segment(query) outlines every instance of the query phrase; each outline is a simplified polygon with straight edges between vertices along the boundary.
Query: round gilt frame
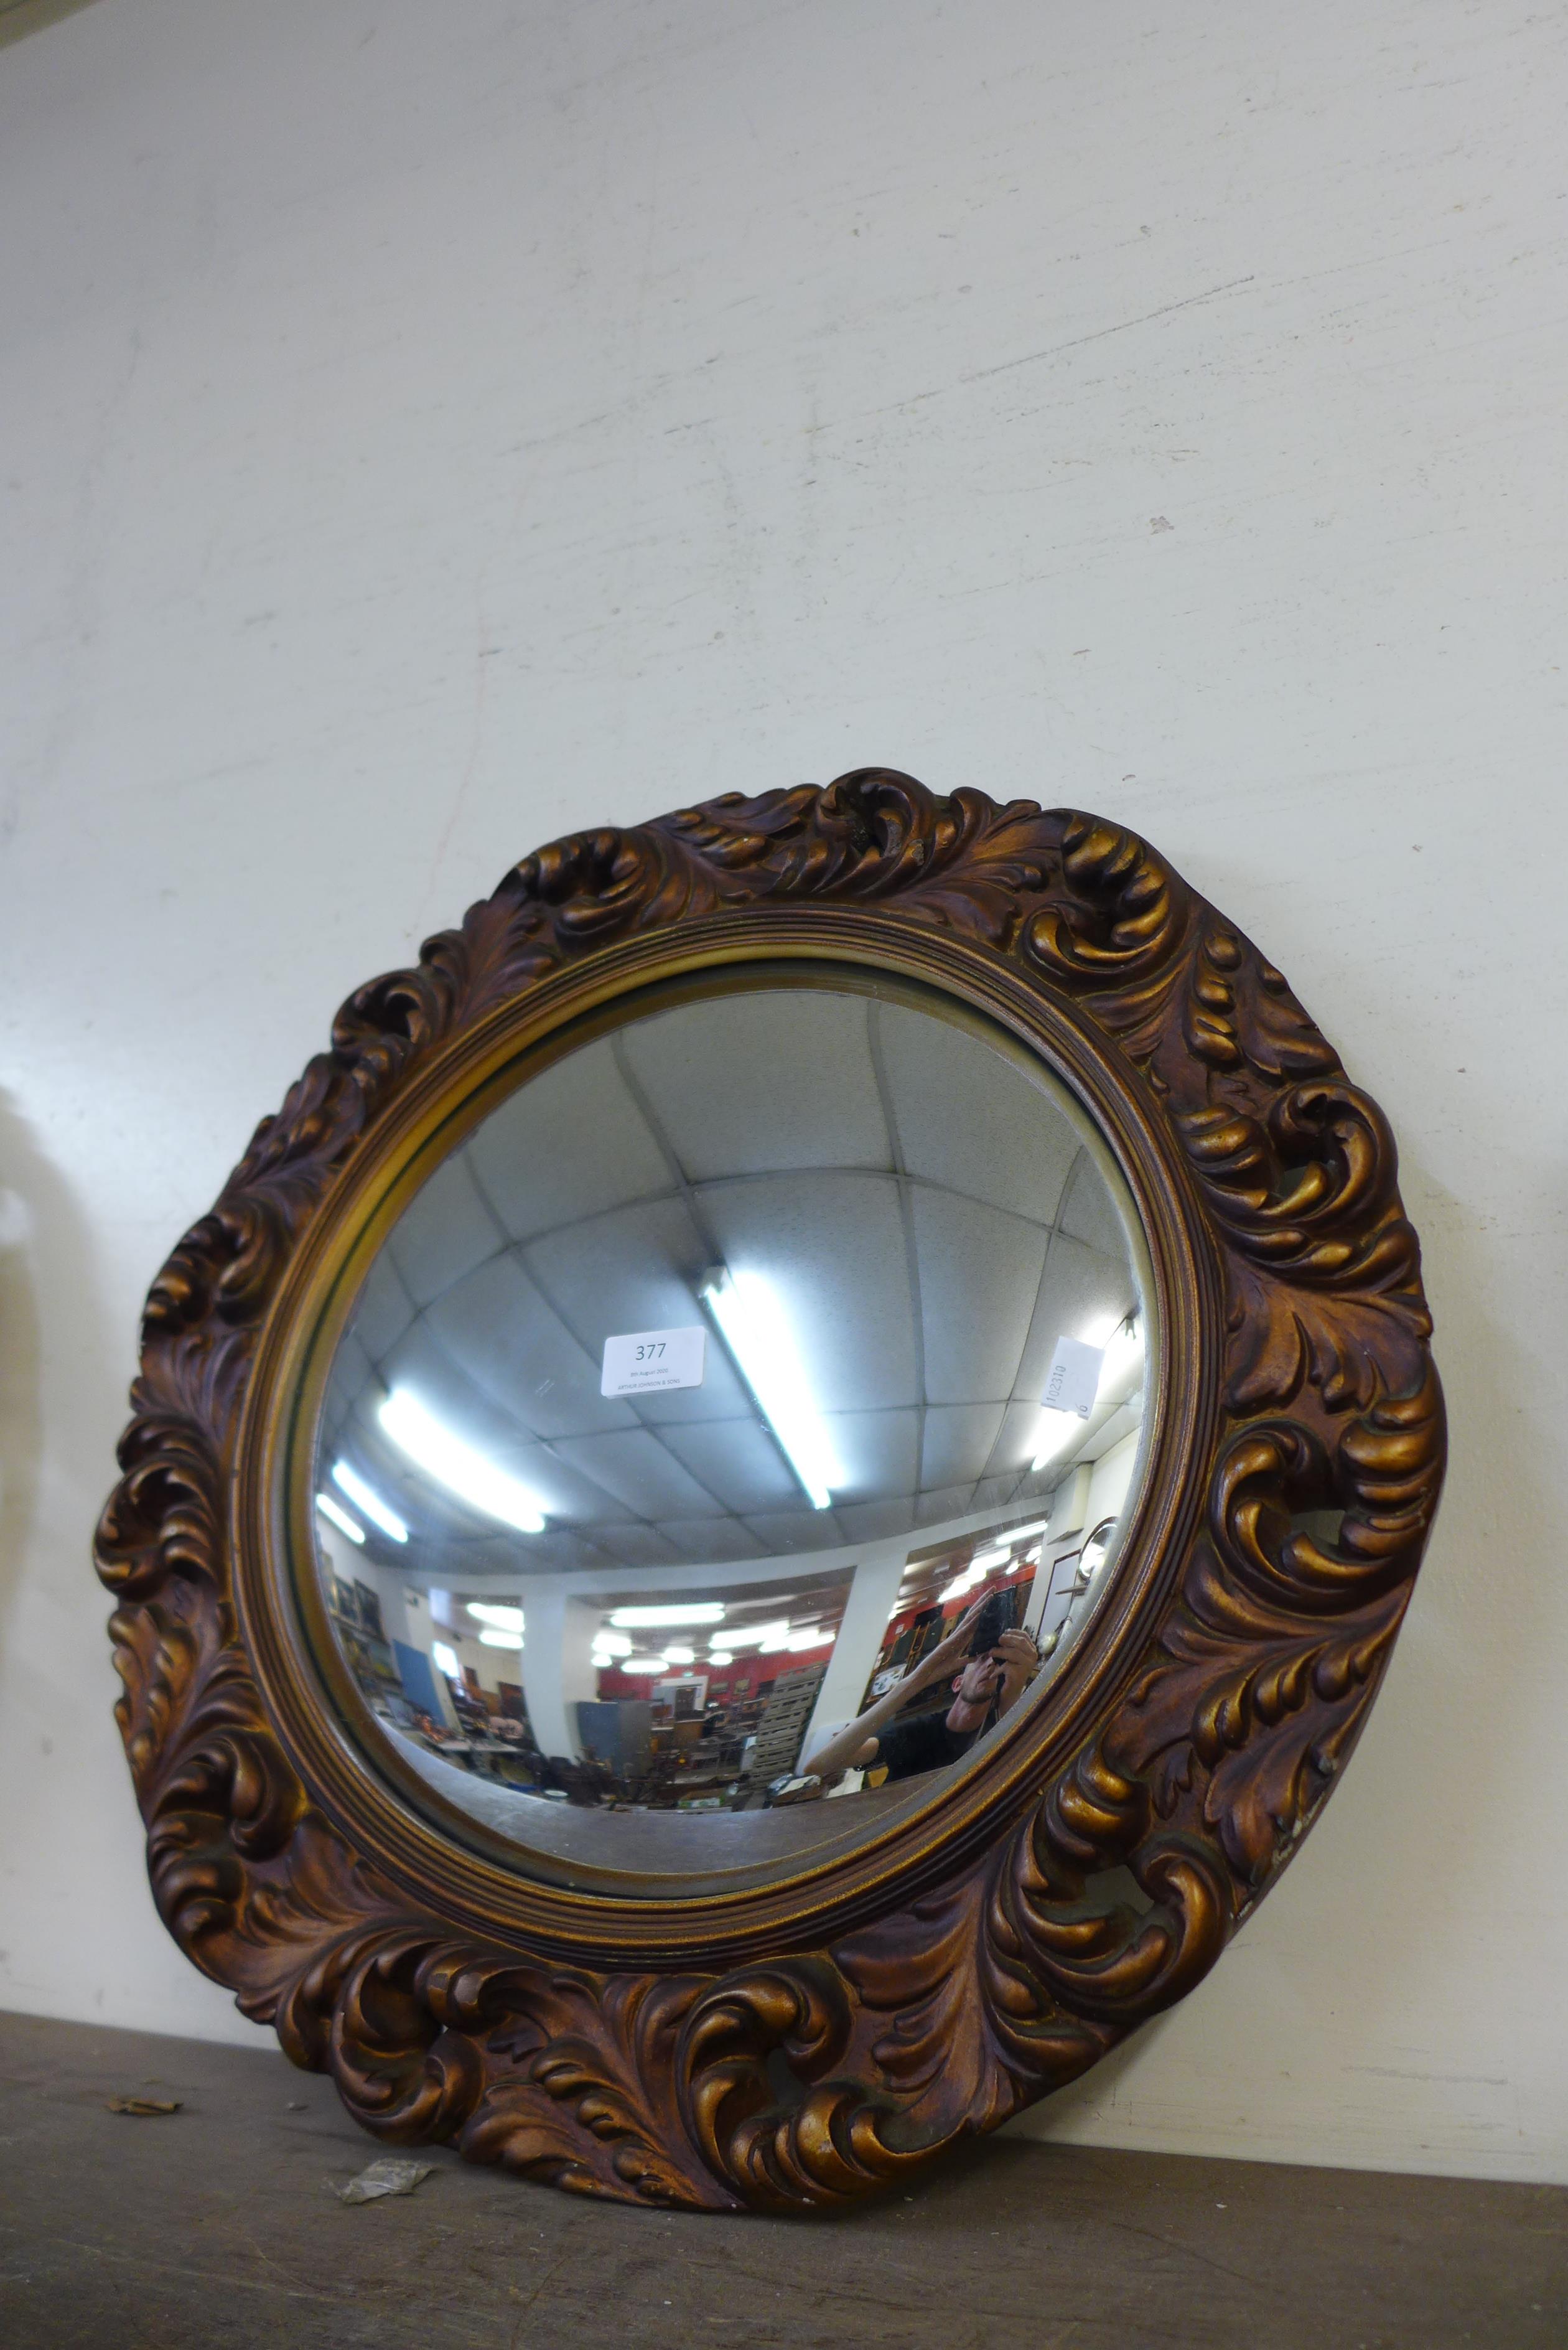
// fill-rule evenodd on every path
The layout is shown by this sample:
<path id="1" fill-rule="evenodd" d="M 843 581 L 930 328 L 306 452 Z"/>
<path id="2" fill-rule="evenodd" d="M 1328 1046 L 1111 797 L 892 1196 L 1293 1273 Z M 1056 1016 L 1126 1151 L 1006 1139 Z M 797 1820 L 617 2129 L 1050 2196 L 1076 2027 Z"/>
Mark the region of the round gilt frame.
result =
<path id="1" fill-rule="evenodd" d="M 174 1939 L 305 2066 L 330 2070 L 351 2113 L 389 2142 L 437 2141 L 573 2190 L 663 2206 L 814 2210 L 873 2191 L 1068 2082 L 1199 1980 L 1288 1860 L 1355 1743 L 1398 1629 L 1438 1495 L 1446 1441 L 1415 1235 L 1401 1209 L 1390 1131 L 1272 966 L 1138 838 L 1104 820 L 861 769 L 828 786 L 723 799 L 636 827 L 578 834 L 525 859 L 416 966 L 368 984 L 151 1289 L 121 1470 L 96 1542 L 124 1695 L 116 1706 L 147 1830 L 154 1898 Z M 765 1882 L 638 1898 L 609 1882 L 564 1884 L 438 1833 L 345 1731 L 352 1694 L 325 1689 L 306 1577 L 313 1367 L 370 1247 L 432 1162 L 457 1107 L 482 1104 L 522 1055 L 649 986 L 762 962 L 896 972 L 1007 1027 L 1066 1079 L 1102 1126 L 1143 1218 L 1161 1331 L 1144 1476 L 1109 1592 L 1061 1683 L 937 1800 L 914 1802 L 868 1840 L 820 1846 Z"/>

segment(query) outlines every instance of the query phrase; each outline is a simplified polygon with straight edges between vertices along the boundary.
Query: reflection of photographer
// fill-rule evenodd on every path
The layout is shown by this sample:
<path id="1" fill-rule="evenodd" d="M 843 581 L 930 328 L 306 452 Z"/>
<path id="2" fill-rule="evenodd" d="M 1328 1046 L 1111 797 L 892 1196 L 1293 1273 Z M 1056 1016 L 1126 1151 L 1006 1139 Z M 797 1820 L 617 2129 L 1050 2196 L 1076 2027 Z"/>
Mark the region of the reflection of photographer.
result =
<path id="1" fill-rule="evenodd" d="M 942 1767 L 961 1758 L 982 1731 L 1005 1715 L 1016 1702 L 1041 1661 L 1034 1641 L 1022 1629 L 1005 1628 L 1011 1614 L 1009 1596 L 998 1593 L 977 1599 L 958 1623 L 895 1687 L 815 1752 L 801 1769 L 828 1787 L 849 1767 L 863 1769 L 867 1787 Z M 946 1710 L 933 1707 L 905 1718 L 914 1700 L 952 1677 L 953 1700 Z"/>

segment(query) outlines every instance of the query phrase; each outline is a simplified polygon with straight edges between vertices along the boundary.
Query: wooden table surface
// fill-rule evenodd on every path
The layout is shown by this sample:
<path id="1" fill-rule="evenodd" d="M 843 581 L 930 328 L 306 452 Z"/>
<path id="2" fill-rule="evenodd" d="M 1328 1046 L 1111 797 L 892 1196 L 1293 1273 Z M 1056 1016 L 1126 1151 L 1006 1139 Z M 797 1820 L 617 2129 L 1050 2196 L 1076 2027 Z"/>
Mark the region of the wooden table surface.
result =
<path id="1" fill-rule="evenodd" d="M 826 2220 L 712 2219 L 606 2207 L 465 2166 L 436 2149 L 434 2172 L 411 2197 L 347 2208 L 333 2194 L 380 2150 L 343 2116 L 327 2082 L 295 2072 L 278 2054 L 5 2015 L 0 2018 L 0 2338 L 10 2350 L 670 2350 L 691 2345 L 804 2350 L 1562 2350 L 1568 2342 L 1568 2189 L 1063 2148 L 994 2139 L 940 2166 L 924 2185 Z M 182 2098 L 176 2116 L 137 2120 L 109 2114 L 105 2100 L 125 2094 Z"/>

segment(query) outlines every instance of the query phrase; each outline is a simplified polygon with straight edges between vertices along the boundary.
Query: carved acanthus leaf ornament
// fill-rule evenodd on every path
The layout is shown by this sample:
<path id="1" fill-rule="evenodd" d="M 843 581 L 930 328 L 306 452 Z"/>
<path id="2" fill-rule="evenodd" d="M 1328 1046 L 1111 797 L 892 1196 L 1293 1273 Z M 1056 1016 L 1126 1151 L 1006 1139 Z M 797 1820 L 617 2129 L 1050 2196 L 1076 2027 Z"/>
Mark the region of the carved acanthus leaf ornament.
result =
<path id="1" fill-rule="evenodd" d="M 1202 1977 L 1293 1848 L 1350 1752 L 1389 1655 L 1436 1503 L 1445 1444 L 1415 1236 L 1399 1206 L 1393 1139 L 1275 971 L 1134 835 L 1092 816 L 961 791 L 943 800 L 904 775 L 863 770 L 827 787 L 722 799 L 641 827 L 580 833 L 528 857 L 418 962 L 357 991 L 317 1055 L 152 1285 L 119 1482 L 97 1536 L 123 1693 L 117 1710 L 145 1823 L 155 1899 L 180 1945 L 302 2064 L 331 2072 L 351 2113 L 389 2142 L 432 2141 L 581 2193 L 701 2209 L 830 2207 L 878 2189 L 1072 2078 Z M 237 1433 L 261 1331 L 293 1254 L 376 1124 L 437 1055 L 560 976 L 644 942 L 786 913 L 841 940 L 851 919 L 888 918 L 938 948 L 947 939 L 1027 990 L 1129 1084 L 1160 1132 L 1222 1297 L 1212 1444 L 1184 1466 L 1194 1501 L 1142 1647 L 1068 1756 L 1000 1803 L 994 1833 L 818 1948 L 786 1931 L 765 1960 L 595 1968 L 455 1919 L 356 1851 L 286 1756 L 239 1629 L 233 1495 Z"/>

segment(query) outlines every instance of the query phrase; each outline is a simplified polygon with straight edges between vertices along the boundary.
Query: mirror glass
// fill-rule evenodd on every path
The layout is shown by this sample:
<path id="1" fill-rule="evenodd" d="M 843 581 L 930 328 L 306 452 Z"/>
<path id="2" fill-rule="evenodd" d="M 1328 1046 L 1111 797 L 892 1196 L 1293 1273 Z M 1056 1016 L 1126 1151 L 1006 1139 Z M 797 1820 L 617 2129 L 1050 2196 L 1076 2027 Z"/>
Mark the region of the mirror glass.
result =
<path id="1" fill-rule="evenodd" d="M 1145 1364 L 1155 1357 L 1143 1244 L 1130 1197 L 1098 1132 L 1070 1090 L 1014 1039 L 936 993 L 812 965 L 785 974 L 728 973 L 620 1003 L 618 1022 L 541 1065 L 443 1158 L 375 1255 L 332 1361 L 317 1435 L 314 1524 L 326 1618 L 354 1686 L 360 1741 L 445 1829 L 569 1880 L 597 1871 L 647 1883 L 762 1873 L 815 1846 L 858 1839 L 942 1791 L 1062 1673 L 1110 1581 L 1141 1468 Z"/>

